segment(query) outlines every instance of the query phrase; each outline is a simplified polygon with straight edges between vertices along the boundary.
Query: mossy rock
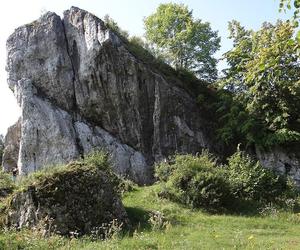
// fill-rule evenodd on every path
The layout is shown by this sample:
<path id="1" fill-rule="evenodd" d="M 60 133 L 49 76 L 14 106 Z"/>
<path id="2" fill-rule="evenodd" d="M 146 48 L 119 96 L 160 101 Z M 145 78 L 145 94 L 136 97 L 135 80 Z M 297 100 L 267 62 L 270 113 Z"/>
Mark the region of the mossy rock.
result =
<path id="1" fill-rule="evenodd" d="M 124 225 L 128 224 L 127 214 L 116 191 L 115 184 L 111 172 L 95 165 L 90 165 L 80 162 L 76 162 L 68 165 L 61 170 L 48 174 L 40 176 L 23 188 L 12 195 L 6 209 L 6 225 L 10 228 L 31 228 L 35 227 L 42 230 L 47 233 L 53 232 L 63 235 L 69 235 L 75 232 L 80 235 L 85 234 L 90 234 L 94 229 L 101 230 L 102 226 L 110 223 L 113 221 Z"/>

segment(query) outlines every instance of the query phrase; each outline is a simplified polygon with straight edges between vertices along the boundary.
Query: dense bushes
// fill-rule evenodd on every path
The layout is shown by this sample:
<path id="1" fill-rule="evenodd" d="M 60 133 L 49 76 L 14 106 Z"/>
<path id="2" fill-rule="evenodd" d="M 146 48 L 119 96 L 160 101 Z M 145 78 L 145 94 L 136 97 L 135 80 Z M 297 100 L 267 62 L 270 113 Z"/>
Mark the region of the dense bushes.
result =
<path id="1" fill-rule="evenodd" d="M 215 209 L 222 207 L 226 207 L 226 203 L 231 193 L 224 174 L 225 173 L 224 169 L 218 167 L 213 157 L 205 151 L 201 156 L 197 157 L 190 155 L 177 155 L 175 158 L 173 163 L 162 163 L 156 167 L 156 177 L 160 179 L 165 185 L 162 193 L 173 200 L 195 207 L 203 207 Z"/>
<path id="2" fill-rule="evenodd" d="M 15 186 L 13 181 L 11 175 L 2 171 L 0 171 L 0 197 L 3 197 L 7 195 L 13 191 L 14 187 Z"/>
<path id="3" fill-rule="evenodd" d="M 272 202 L 276 200 L 276 198 L 283 194 L 290 188 L 288 185 L 287 178 L 283 176 L 276 175 L 273 171 L 263 168 L 260 164 L 252 159 L 242 151 L 238 150 L 236 153 L 231 156 L 228 160 L 228 165 L 227 169 L 228 175 L 228 182 L 230 183 L 231 191 L 235 198 L 246 200 L 263 202 Z"/>
<path id="4" fill-rule="evenodd" d="M 270 170 L 262 168 L 260 164 L 254 161 L 244 153 L 239 150 L 228 159 L 228 165 L 218 165 L 212 155 L 205 151 L 200 156 L 184 155 L 176 155 L 172 161 L 159 164 L 156 168 L 156 176 L 161 182 L 161 190 L 160 195 L 170 199 L 190 206 L 194 208 L 203 208 L 215 211 L 236 211 L 248 207 L 259 207 L 271 202 L 278 203 L 282 197 L 288 197 L 292 198 L 296 196 L 296 192 L 288 182 L 287 178 L 283 176 L 278 176 Z"/>

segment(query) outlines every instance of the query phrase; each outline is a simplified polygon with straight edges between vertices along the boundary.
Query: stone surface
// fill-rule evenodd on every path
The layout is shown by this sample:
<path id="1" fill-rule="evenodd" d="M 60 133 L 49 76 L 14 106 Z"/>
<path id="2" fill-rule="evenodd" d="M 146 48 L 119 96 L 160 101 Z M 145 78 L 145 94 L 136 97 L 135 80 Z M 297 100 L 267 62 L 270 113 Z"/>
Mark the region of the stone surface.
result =
<path id="1" fill-rule="evenodd" d="M 128 51 L 125 45 L 117 35 L 106 27 L 102 21 L 93 15 L 73 6 L 70 10 L 64 12 L 63 21 L 54 13 L 48 13 L 32 23 L 18 28 L 9 38 L 7 42 L 8 57 L 7 66 L 9 87 L 14 91 L 22 110 L 20 147 L 18 161 L 19 173 L 27 173 L 46 166 L 69 161 L 98 148 L 103 148 L 111 153 L 116 171 L 142 184 L 152 182 L 153 163 L 177 152 L 195 153 L 206 147 L 215 152 L 213 133 L 201 115 L 195 99 L 177 85 L 154 71 Z"/>
<path id="2" fill-rule="evenodd" d="M 8 57 L 7 61 L 8 81 L 10 87 L 14 92 L 23 112 L 19 125 L 20 145 L 17 139 L 7 143 L 6 156 L 3 162 L 5 169 L 9 170 L 18 157 L 19 173 L 24 174 L 46 166 L 67 162 L 97 149 L 104 149 L 111 154 L 116 172 L 129 177 L 140 184 L 152 183 L 153 162 L 162 160 L 175 153 L 196 153 L 205 148 L 226 158 L 220 144 L 216 138 L 216 133 L 206 120 L 194 98 L 183 88 L 184 83 L 177 79 L 172 80 L 143 62 L 128 50 L 127 45 L 99 19 L 92 14 L 73 6 L 71 9 L 64 12 L 63 21 L 57 14 L 49 12 L 36 21 L 17 29 L 9 38 L 7 42 Z M 257 152 L 257 156 L 265 167 L 271 167 L 281 172 L 285 163 L 291 166 L 289 174 L 298 180 L 299 172 L 299 156 L 287 156 L 296 150 L 275 149 L 270 152 Z M 15 138 L 13 130 L 10 130 L 8 137 Z M 11 165 L 8 159 L 13 159 Z"/>
<path id="3" fill-rule="evenodd" d="M 19 119 L 16 124 L 15 124 L 9 128 L 4 140 L 5 147 L 2 158 L 2 162 L 3 170 L 7 172 L 12 172 L 13 168 L 17 167 L 19 152 L 19 147 L 21 135 L 21 120 Z"/>
<path id="4" fill-rule="evenodd" d="M 258 159 L 265 168 L 273 169 L 278 173 L 282 175 L 286 175 L 291 177 L 295 182 L 298 188 L 300 189 L 300 146 L 296 144 L 292 144 L 286 147 L 278 146 L 268 150 L 262 150 L 256 147 L 256 154 Z"/>
<path id="5" fill-rule="evenodd" d="M 20 229 L 21 228 L 35 228 L 43 231 L 48 234 L 53 232 L 63 235 L 71 235 L 76 232 L 80 235 L 93 233 L 91 232 L 98 229 L 101 233 L 101 227 L 105 223 L 111 223 L 114 219 L 119 225 L 128 226 L 128 220 L 126 212 L 115 190 L 109 173 L 96 167 L 91 168 L 78 163 L 71 163 L 65 171 L 57 172 L 40 179 L 29 186 L 24 191 L 20 191 L 14 194 L 7 209 L 6 225 L 10 228 Z"/>

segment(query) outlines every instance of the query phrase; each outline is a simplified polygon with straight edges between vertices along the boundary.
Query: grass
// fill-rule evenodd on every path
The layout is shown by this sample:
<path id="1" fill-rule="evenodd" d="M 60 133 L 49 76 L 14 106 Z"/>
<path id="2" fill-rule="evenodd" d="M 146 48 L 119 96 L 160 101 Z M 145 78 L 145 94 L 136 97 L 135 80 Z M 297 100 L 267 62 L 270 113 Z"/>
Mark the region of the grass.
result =
<path id="1" fill-rule="evenodd" d="M 48 238 L 44 238 L 38 233 L 24 230 L 19 232 L 14 231 L 0 232 L 0 249 L 300 249 L 300 240 L 299 236 L 300 228 L 300 214 L 294 214 L 286 212 L 276 213 L 272 215 L 264 216 L 259 215 L 250 217 L 244 216 L 222 215 L 212 215 L 199 210 L 193 210 L 167 200 L 158 198 L 156 194 L 157 185 L 148 187 L 140 187 L 131 192 L 126 193 L 123 198 L 123 202 L 133 225 L 131 232 L 123 236 L 116 236 L 109 240 L 104 241 L 94 240 L 90 237 L 76 238 L 65 238 L 58 236 L 53 236 Z M 164 223 L 161 229 L 155 229 L 155 221 L 151 223 L 149 221 L 150 216 L 153 211 L 160 211 L 164 216 L 165 225 Z"/>

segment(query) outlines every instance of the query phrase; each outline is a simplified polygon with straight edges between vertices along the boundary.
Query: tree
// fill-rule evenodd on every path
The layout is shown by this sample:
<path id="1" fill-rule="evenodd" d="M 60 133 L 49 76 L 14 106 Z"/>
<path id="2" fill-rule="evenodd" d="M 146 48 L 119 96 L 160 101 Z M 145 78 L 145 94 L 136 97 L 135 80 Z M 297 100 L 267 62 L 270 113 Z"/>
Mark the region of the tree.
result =
<path id="1" fill-rule="evenodd" d="M 162 4 L 157 8 L 156 12 L 145 19 L 144 22 L 147 40 L 152 44 L 156 46 L 165 59 L 166 62 L 178 69 L 185 69 L 195 73 L 199 78 L 210 82 L 216 79 L 217 75 L 216 65 L 217 61 L 212 55 L 220 48 L 220 39 L 218 36 L 216 31 L 212 31 L 209 23 L 193 18 L 192 11 L 188 10 L 187 6 L 181 4 L 169 3 L 167 4 Z"/>
<path id="2" fill-rule="evenodd" d="M 299 19 L 300 17 L 300 0 L 292 0 L 294 1 L 288 0 L 280 0 L 280 4 L 279 9 L 281 11 L 287 8 L 287 9 L 291 9 L 293 5 L 294 9 L 294 19 Z"/>
<path id="3" fill-rule="evenodd" d="M 299 27 L 300 11 L 300 0 L 292 0 L 294 1 L 288 0 L 280 0 L 279 12 L 280 11 L 288 9 L 291 10 L 293 5 L 294 9 L 294 14 L 292 20 L 295 27 Z M 300 42 L 300 31 L 297 32 L 297 38 L 299 44 Z M 297 53 L 300 54 L 300 53 L 299 49 Z"/>
<path id="4" fill-rule="evenodd" d="M 289 141 L 300 141 L 300 62 L 297 52 L 299 45 L 294 37 L 294 26 L 289 22 L 284 22 L 280 21 L 275 25 L 268 23 L 264 23 L 261 30 L 255 32 L 245 30 L 237 21 L 230 24 L 231 37 L 234 41 L 234 45 L 233 49 L 224 55 L 230 67 L 224 71 L 225 78 L 222 81 L 222 86 L 234 93 L 234 100 L 243 105 L 243 112 L 247 112 L 248 116 L 240 126 L 244 127 L 244 132 L 247 133 L 252 130 L 251 137 L 248 133 L 248 138 L 257 143 L 258 141 L 265 146 L 270 146 L 271 144 L 282 143 Z M 264 128 L 259 131 L 251 129 L 259 123 Z"/>

